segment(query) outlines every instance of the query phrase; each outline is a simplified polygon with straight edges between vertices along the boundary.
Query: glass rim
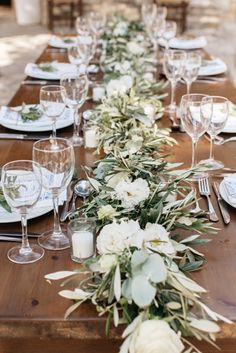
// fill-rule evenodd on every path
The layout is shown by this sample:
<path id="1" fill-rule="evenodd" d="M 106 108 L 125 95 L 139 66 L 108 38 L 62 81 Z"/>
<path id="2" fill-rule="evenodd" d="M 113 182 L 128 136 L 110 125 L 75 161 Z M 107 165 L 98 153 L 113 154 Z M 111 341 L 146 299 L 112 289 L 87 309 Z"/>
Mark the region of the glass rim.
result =
<path id="1" fill-rule="evenodd" d="M 63 78 L 70 75 L 73 77 L 69 77 L 67 78 L 71 78 L 78 79 L 76 78 L 86 77 L 87 81 L 88 79 L 88 75 L 85 73 L 74 72 L 70 71 L 70 72 L 63 73 L 60 78 L 60 82 L 63 80 L 61 79 L 65 79 Z M 63 87 L 65 86 L 61 85 L 59 85 Z"/>
<path id="2" fill-rule="evenodd" d="M 68 222 L 68 226 L 70 226 L 74 223 L 82 223 L 80 224 L 86 223 L 90 223 L 95 225 L 96 227 L 96 217 L 91 217 L 87 218 L 80 216 L 81 217 L 77 217 L 73 219 L 72 219 Z"/>
<path id="3" fill-rule="evenodd" d="M 41 139 L 33 143 L 32 151 L 36 150 L 39 151 L 46 153 L 53 153 L 60 152 L 60 153 L 68 149 L 73 149 L 73 145 L 71 141 L 65 138 L 55 137 L 57 138 L 52 138 L 48 137 L 50 138 Z M 67 144 L 68 145 L 63 148 L 58 149 L 60 150 L 51 150 L 38 147 L 37 144 L 39 144 L 43 142 L 49 141 L 56 141 L 61 141 Z"/>
<path id="4" fill-rule="evenodd" d="M 210 98 L 211 96 L 206 94 L 196 93 L 192 93 L 188 94 L 184 94 L 181 98 L 181 101 L 186 99 L 187 101 L 189 96 L 194 97 L 200 96 L 199 97 L 201 96 L 203 98 L 199 100 L 193 101 L 193 103 L 201 103 L 202 101 L 202 99 L 207 98 Z"/>
<path id="5" fill-rule="evenodd" d="M 213 99 L 215 99 L 215 98 L 224 100 L 224 101 L 229 103 L 231 101 L 229 99 L 223 96 L 216 95 L 210 96 L 212 95 L 208 96 Z"/>
<path id="6" fill-rule="evenodd" d="M 20 160 L 15 160 L 8 162 L 3 165 L 1 169 L 2 169 L 2 171 L 7 167 L 12 164 L 21 162 L 28 163 L 34 165 L 36 165 L 40 170 L 40 166 L 39 163 L 33 160 L 25 160 L 27 159 L 23 160 L 24 159 Z"/>
<path id="7" fill-rule="evenodd" d="M 46 92 L 50 92 L 50 93 L 54 92 L 58 92 L 63 91 L 65 90 L 64 86 L 60 85 L 46 85 L 42 87 L 41 86 L 40 93 L 43 91 Z M 51 89 L 52 88 L 54 89 Z"/>

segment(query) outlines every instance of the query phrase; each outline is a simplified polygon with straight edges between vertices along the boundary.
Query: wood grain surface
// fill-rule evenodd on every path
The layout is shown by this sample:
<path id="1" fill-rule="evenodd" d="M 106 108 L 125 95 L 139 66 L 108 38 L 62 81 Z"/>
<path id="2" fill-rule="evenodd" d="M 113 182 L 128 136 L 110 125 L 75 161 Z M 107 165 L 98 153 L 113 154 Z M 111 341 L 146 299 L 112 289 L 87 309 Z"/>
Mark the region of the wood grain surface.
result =
<path id="1" fill-rule="evenodd" d="M 70 260 L 69 250 L 59 251 L 46 251 L 44 258 L 34 264 L 26 265 L 18 265 L 10 262 L 5 255 L 14 243 L 0 242 L 0 353 L 20 352 L 18 353 L 57 352 L 76 353 L 80 352 L 95 353 L 98 349 L 102 352 L 118 352 L 119 340 L 122 329 L 112 329 L 110 336 L 107 340 L 104 331 L 105 318 L 98 318 L 97 313 L 91 304 L 85 304 L 67 320 L 63 319 L 64 312 L 71 302 L 56 295 L 59 289 L 57 284 L 49 285 L 44 279 L 45 274 L 61 270 L 71 270 L 80 266 Z M 215 196 L 212 192 L 212 200 L 220 220 L 216 225 L 220 228 L 218 235 L 212 237 L 212 242 L 204 247 L 197 247 L 206 254 L 207 263 L 201 271 L 194 273 L 193 277 L 208 291 L 203 300 L 214 310 L 236 321 L 236 210 L 229 207 L 232 221 L 228 226 L 224 226 L 216 201 Z M 14 141 L 0 140 L 0 166 L 12 160 L 32 158 L 32 141 Z M 193 84 L 191 92 L 205 93 L 213 95 L 224 95 L 236 104 L 236 90 L 231 82 L 227 78 L 224 82 Z M 191 140 L 185 133 L 173 133 L 173 137 L 177 138 L 178 144 L 173 150 L 172 161 L 183 161 L 186 167 L 190 165 L 191 155 Z M 9 103 L 10 107 L 24 103 L 38 103 L 40 86 L 21 85 L 19 89 Z M 236 324 L 232 325 L 222 325 L 222 331 L 219 336 L 218 343 L 224 353 L 236 353 Z M 236 141 L 222 146 L 215 146 L 215 156 L 224 162 L 226 167 L 236 168 Z M 29 231 L 42 232 L 52 227 L 52 214 L 48 214 L 29 222 Z M 75 148 L 77 168 L 83 165 L 92 165 L 96 158 L 91 151 L 80 148 Z M 50 53 L 45 50 L 38 61 L 67 61 L 66 54 L 62 53 Z M 199 144 L 197 155 L 198 159 L 205 159 L 209 152 L 209 143 L 206 139 L 202 138 Z M 7 231 L 20 231 L 20 223 L 0 224 L 0 232 Z M 204 353 L 216 353 L 216 349 L 201 342 L 196 344 Z M 177 100 L 187 91 L 185 85 L 179 84 L 177 88 Z M 72 126 L 58 132 L 58 136 L 69 136 L 72 132 Z M 165 116 L 159 126 L 170 126 L 169 118 Z M 206 209 L 206 200 L 200 200 L 201 206 Z M 13 132 L 7 129 L 0 127 L 1 132 Z M 87 109 L 93 103 L 89 102 L 82 108 Z"/>

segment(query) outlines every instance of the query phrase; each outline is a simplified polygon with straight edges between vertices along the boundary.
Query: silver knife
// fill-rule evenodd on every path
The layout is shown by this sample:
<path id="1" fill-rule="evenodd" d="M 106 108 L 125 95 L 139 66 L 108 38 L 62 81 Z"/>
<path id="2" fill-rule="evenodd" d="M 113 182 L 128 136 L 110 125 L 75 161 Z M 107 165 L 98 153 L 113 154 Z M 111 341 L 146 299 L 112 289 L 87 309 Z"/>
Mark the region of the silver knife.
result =
<path id="1" fill-rule="evenodd" d="M 59 80 L 25 80 L 21 82 L 21 85 L 52 85 L 57 84 L 58 86 Z"/>
<path id="2" fill-rule="evenodd" d="M 16 232 L 0 232 L 0 237 L 8 237 L 6 238 L 13 237 L 17 237 L 21 239 L 22 235 L 22 233 L 18 232 L 20 233 Z M 38 233 L 32 233 L 32 232 L 28 234 L 28 237 L 33 238 L 37 238 L 41 235 Z"/>
<path id="3" fill-rule="evenodd" d="M 0 133 L 0 139 L 6 139 L 15 140 L 13 139 L 20 140 L 38 140 L 46 138 L 49 138 L 49 136 L 34 134 L 25 134 L 7 133 Z"/>
<path id="4" fill-rule="evenodd" d="M 217 197 L 218 204 L 225 224 L 229 224 L 230 222 L 230 215 L 225 205 L 225 201 L 222 198 L 219 191 L 219 184 L 218 182 L 214 182 L 213 185 L 213 189 Z"/>

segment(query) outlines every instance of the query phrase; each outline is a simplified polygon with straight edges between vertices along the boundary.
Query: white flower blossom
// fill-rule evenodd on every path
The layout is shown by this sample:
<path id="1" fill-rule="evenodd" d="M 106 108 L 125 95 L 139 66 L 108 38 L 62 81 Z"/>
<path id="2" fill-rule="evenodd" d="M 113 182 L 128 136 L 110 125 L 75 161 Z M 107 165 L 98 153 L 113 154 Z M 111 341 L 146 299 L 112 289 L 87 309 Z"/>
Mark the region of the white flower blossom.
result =
<path id="1" fill-rule="evenodd" d="M 117 262 L 117 256 L 113 254 L 105 254 L 103 255 L 102 255 L 98 262 L 99 262 L 100 268 L 101 266 L 101 271 L 108 272 L 114 267 L 116 266 Z"/>
<path id="2" fill-rule="evenodd" d="M 120 72 L 122 74 L 126 74 L 130 71 L 131 65 L 129 61 L 125 60 L 123 63 L 117 62 L 115 65 L 114 70 Z"/>
<path id="3" fill-rule="evenodd" d="M 106 219 L 110 219 L 112 220 L 117 214 L 116 210 L 110 205 L 104 205 L 99 208 L 97 213 L 98 217 L 99 220 Z"/>
<path id="4" fill-rule="evenodd" d="M 141 55 L 143 54 L 145 50 L 141 45 L 140 43 L 136 43 L 135 41 L 131 41 L 127 43 L 127 49 L 131 54 L 136 55 Z"/>
<path id="5" fill-rule="evenodd" d="M 160 320 L 148 320 L 143 322 L 140 326 L 138 334 L 136 340 L 135 339 L 134 352 L 137 353 L 180 353 L 184 350 L 184 346 L 181 341 L 180 337 L 171 329 L 167 322 Z"/>
<path id="6" fill-rule="evenodd" d="M 122 205 L 123 207 L 129 209 L 134 207 L 149 197 L 150 191 L 147 181 L 141 178 L 137 178 L 134 182 L 128 181 L 122 181 L 117 184 L 115 188 L 115 195 L 120 201 L 121 199 Z"/>
<path id="7" fill-rule="evenodd" d="M 162 225 L 158 224 L 147 223 L 146 227 L 144 230 L 140 230 L 133 238 L 131 244 L 131 245 L 135 246 L 140 249 L 144 248 L 145 249 L 152 249 L 168 256 L 172 256 L 175 255 L 175 250 L 169 237 L 169 233 L 166 230 Z"/>
<path id="8" fill-rule="evenodd" d="M 125 75 L 121 77 L 118 79 L 112 80 L 111 79 L 107 85 L 106 90 L 108 97 L 115 95 L 122 94 L 126 93 L 132 86 L 133 85 L 133 81 L 132 77 L 128 75 Z"/>
<path id="9" fill-rule="evenodd" d="M 120 36 L 125 36 L 128 30 L 128 23 L 124 21 L 120 21 L 116 26 L 116 27 L 114 28 L 113 35 L 117 37 Z"/>
<path id="10" fill-rule="evenodd" d="M 131 238 L 139 231 L 140 227 L 138 221 L 129 220 L 128 222 L 122 221 L 119 225 L 119 223 L 114 222 L 103 227 L 97 239 L 97 247 L 99 254 L 103 255 L 104 254 L 118 254 L 122 253 L 125 249 L 129 247 Z"/>

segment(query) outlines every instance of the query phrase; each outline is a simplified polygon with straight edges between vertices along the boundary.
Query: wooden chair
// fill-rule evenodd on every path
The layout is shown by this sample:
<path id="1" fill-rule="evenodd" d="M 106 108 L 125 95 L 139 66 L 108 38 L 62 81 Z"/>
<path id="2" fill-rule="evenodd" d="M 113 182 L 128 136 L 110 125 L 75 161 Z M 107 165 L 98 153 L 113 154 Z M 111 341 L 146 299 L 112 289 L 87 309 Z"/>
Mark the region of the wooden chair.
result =
<path id="1" fill-rule="evenodd" d="M 166 6 L 168 10 L 167 20 L 171 20 L 175 21 L 178 23 L 179 27 L 181 33 L 185 32 L 187 25 L 187 13 L 189 2 L 188 0 L 156 0 L 156 3 L 160 6 Z"/>
<path id="2" fill-rule="evenodd" d="M 76 17 L 82 15 L 82 0 L 47 0 L 48 14 L 48 27 L 52 32 L 54 29 L 55 22 L 64 23 L 69 24 L 70 28 L 73 28 Z"/>

